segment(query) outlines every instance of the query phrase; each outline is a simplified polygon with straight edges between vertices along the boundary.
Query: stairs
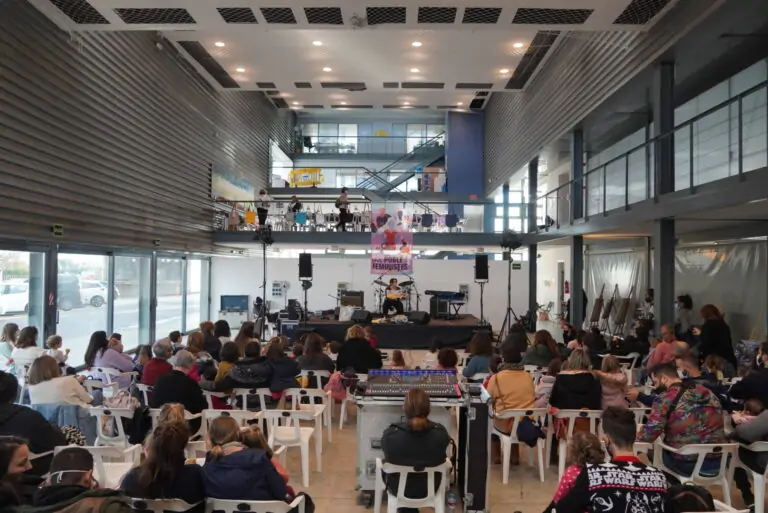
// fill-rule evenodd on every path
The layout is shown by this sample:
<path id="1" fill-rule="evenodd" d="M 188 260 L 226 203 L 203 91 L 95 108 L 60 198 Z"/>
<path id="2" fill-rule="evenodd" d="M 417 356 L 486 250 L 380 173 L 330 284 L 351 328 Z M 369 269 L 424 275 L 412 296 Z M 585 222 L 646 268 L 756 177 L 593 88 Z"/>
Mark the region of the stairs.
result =
<path id="1" fill-rule="evenodd" d="M 410 152 L 400 157 L 385 167 L 375 172 L 368 172 L 369 176 L 357 184 L 357 188 L 374 189 L 380 194 L 386 194 L 415 176 L 418 168 L 427 166 L 443 157 L 446 149 L 438 144 L 443 141 L 444 131 Z M 395 168 L 404 171 L 393 177 L 389 177 Z"/>

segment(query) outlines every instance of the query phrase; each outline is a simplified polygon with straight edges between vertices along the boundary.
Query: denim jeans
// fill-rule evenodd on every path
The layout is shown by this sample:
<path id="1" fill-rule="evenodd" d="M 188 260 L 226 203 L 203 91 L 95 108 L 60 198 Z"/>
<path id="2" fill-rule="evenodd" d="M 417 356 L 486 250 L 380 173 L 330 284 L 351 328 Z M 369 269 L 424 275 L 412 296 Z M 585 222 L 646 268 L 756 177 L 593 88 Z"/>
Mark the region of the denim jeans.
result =
<path id="1" fill-rule="evenodd" d="M 696 459 L 691 460 L 687 460 L 676 457 L 668 451 L 663 451 L 662 456 L 663 464 L 669 469 L 679 475 L 688 477 L 692 475 L 696 463 Z M 714 458 L 707 458 L 702 465 L 700 473 L 705 474 L 716 475 L 719 470 L 721 461 L 720 457 Z"/>

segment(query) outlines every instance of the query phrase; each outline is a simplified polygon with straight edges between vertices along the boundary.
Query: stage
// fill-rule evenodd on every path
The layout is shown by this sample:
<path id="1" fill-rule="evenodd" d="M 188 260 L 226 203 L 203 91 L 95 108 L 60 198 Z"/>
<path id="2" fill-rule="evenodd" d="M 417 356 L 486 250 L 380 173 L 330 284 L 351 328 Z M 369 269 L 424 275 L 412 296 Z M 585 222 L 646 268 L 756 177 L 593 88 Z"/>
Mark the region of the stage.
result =
<path id="1" fill-rule="evenodd" d="M 428 325 L 404 324 L 371 324 L 378 348 L 383 349 L 429 349 L 433 338 L 439 338 L 443 343 L 444 347 L 465 348 L 477 330 L 479 319 L 472 315 L 463 315 L 458 319 L 452 320 L 432 319 Z M 298 326 L 292 338 L 296 339 L 300 334 L 312 331 L 322 336 L 327 342 L 335 341 L 344 342 L 346 335 L 346 330 L 355 323 L 330 320 L 313 319 L 307 322 L 305 326 Z M 485 326 L 482 330 L 490 330 L 491 326 Z"/>

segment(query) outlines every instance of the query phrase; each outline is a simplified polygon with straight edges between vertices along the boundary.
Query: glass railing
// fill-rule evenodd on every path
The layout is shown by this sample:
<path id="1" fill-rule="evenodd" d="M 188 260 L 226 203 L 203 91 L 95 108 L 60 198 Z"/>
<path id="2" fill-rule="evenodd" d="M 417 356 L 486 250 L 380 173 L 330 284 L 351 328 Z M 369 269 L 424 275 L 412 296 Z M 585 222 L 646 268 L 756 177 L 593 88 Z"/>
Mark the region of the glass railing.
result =
<path id="1" fill-rule="evenodd" d="M 587 171 L 580 180 L 573 180 L 539 197 L 537 203 L 544 208 L 545 220 L 542 226 L 558 227 L 571 222 L 571 196 L 574 189 L 582 194 L 585 219 L 659 196 L 655 181 L 655 161 L 656 147 L 661 141 L 673 140 L 675 166 L 674 191 L 685 190 L 731 176 L 738 176 L 768 166 L 768 82 L 764 82 L 678 125 L 671 133 L 663 134 Z"/>
<path id="2" fill-rule="evenodd" d="M 462 205 L 441 203 L 391 202 L 372 202 L 362 199 L 358 200 L 350 199 L 350 217 L 347 224 L 347 230 L 354 232 L 368 232 L 388 227 L 392 229 L 419 232 L 460 232 L 483 233 L 484 204 L 478 203 Z M 274 200 L 270 203 L 266 223 L 272 226 L 273 231 L 332 231 L 339 221 L 339 211 L 334 204 L 335 200 L 325 199 L 316 201 L 309 198 L 303 200 L 298 192 L 302 207 L 299 212 L 290 212 L 288 201 Z M 217 202 L 215 206 L 214 231 L 256 231 L 259 225 L 255 202 L 242 202 L 234 203 Z"/>
<path id="3" fill-rule="evenodd" d="M 444 149 L 445 144 L 444 133 L 435 137 L 429 136 L 408 137 L 378 136 L 301 136 L 301 143 L 297 145 L 297 153 L 304 154 L 320 154 L 353 155 L 357 154 L 380 155 L 400 155 L 413 152 L 414 150 L 431 148 Z"/>
<path id="4" fill-rule="evenodd" d="M 401 156 L 382 169 L 371 173 L 367 179 L 357 184 L 357 187 L 362 188 L 374 189 L 386 191 L 390 191 L 401 185 L 401 182 L 409 177 L 401 177 L 404 179 L 394 184 L 384 177 L 389 173 L 396 169 L 406 167 L 411 176 L 415 175 L 415 168 L 422 164 L 427 164 L 444 154 L 444 132 L 443 132 L 427 140 L 407 153 Z"/>

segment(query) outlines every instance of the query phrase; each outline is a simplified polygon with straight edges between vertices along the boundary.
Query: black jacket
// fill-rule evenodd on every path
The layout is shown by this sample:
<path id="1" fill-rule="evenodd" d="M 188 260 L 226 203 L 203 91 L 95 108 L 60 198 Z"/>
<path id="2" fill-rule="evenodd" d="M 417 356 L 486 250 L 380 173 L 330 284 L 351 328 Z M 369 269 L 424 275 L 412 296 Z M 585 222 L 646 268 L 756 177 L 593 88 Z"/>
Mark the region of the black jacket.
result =
<path id="1" fill-rule="evenodd" d="M 160 377 L 153 388 L 150 404 L 152 408 L 161 408 L 164 404 L 173 403 L 181 403 L 187 411 L 193 414 L 196 414 L 207 408 L 207 402 L 201 389 L 196 381 L 178 370 L 173 371 Z"/>
<path id="2" fill-rule="evenodd" d="M 107 511 L 111 513 L 129 513 L 133 511 L 128 498 L 120 491 L 109 489 L 89 489 L 83 486 L 75 485 L 53 485 L 40 488 L 35 495 L 33 501 L 34 511 L 56 512 L 61 511 L 89 511 L 98 512 Z"/>
<path id="3" fill-rule="evenodd" d="M 371 346 L 368 340 L 361 338 L 354 338 L 346 341 L 339 351 L 336 363 L 336 367 L 339 371 L 343 371 L 348 368 L 354 368 L 355 373 L 367 374 L 370 369 L 382 369 L 382 364 L 381 355 L 378 350 Z"/>
<path id="4" fill-rule="evenodd" d="M 275 361 L 270 361 L 263 357 L 256 358 L 245 358 L 237 362 L 227 375 L 216 384 L 210 381 L 201 382 L 200 386 L 207 390 L 222 391 L 231 390 L 235 388 L 269 388 L 271 392 L 281 392 L 289 388 L 294 388 L 299 386 L 296 376 L 301 372 L 297 361 L 286 357 Z"/>
<path id="5" fill-rule="evenodd" d="M 40 413 L 25 406 L 13 404 L 0 405 L 0 435 L 9 435 L 21 437 L 27 440 L 29 444 L 29 448 L 32 453 L 39 454 L 51 451 L 57 446 L 67 445 L 67 440 L 59 429 L 44 418 Z M 32 460 L 33 468 L 30 472 L 40 477 L 48 472 L 52 456 Z"/>
<path id="6" fill-rule="evenodd" d="M 221 341 L 216 337 L 211 334 L 206 334 L 204 337 L 204 350 L 212 356 L 214 360 L 219 361 L 220 357 L 219 356 L 222 345 Z"/>
<path id="7" fill-rule="evenodd" d="M 385 461 L 389 463 L 417 468 L 433 467 L 445 462 L 447 455 L 447 449 L 451 439 L 447 431 L 443 425 L 431 422 L 425 431 L 414 431 L 407 422 L 397 424 L 392 424 L 384 431 L 381 442 Z M 406 496 L 413 497 L 425 497 L 427 482 L 426 474 L 412 476 L 406 484 Z M 386 475 L 387 488 L 393 493 L 397 493 L 399 481 L 399 474 Z M 436 479 L 435 486 L 439 486 L 440 480 Z"/>
<path id="8" fill-rule="evenodd" d="M 602 391 L 601 384 L 598 378 L 589 372 L 572 374 L 562 373 L 557 375 L 552 390 L 550 397 L 549 404 L 555 408 L 567 410 L 574 410 L 583 409 L 598 410 L 602 409 Z"/>
<path id="9" fill-rule="evenodd" d="M 768 404 L 768 369 L 760 369 L 750 373 L 740 381 L 732 385 L 729 391 L 730 395 L 733 399 L 739 399 L 745 401 L 751 399 L 759 399 L 764 405 Z"/>
<path id="10" fill-rule="evenodd" d="M 736 368 L 738 366 L 733 347 L 730 328 L 724 321 L 716 320 L 706 320 L 700 329 L 701 331 L 699 338 L 699 351 L 702 359 L 713 354 L 721 357 L 732 364 Z"/>
<path id="11" fill-rule="evenodd" d="M 180 467 L 173 482 L 166 485 L 165 494 L 164 498 L 175 499 L 180 499 L 191 504 L 204 503 L 206 497 L 204 484 L 202 467 L 196 464 L 185 465 L 182 461 Z M 120 488 L 129 496 L 135 498 L 150 498 L 140 489 L 139 482 L 139 468 L 134 468 L 127 473 L 123 479 Z M 199 511 L 205 511 L 205 506 L 202 504 L 199 507 L 189 510 L 194 512 Z"/>

